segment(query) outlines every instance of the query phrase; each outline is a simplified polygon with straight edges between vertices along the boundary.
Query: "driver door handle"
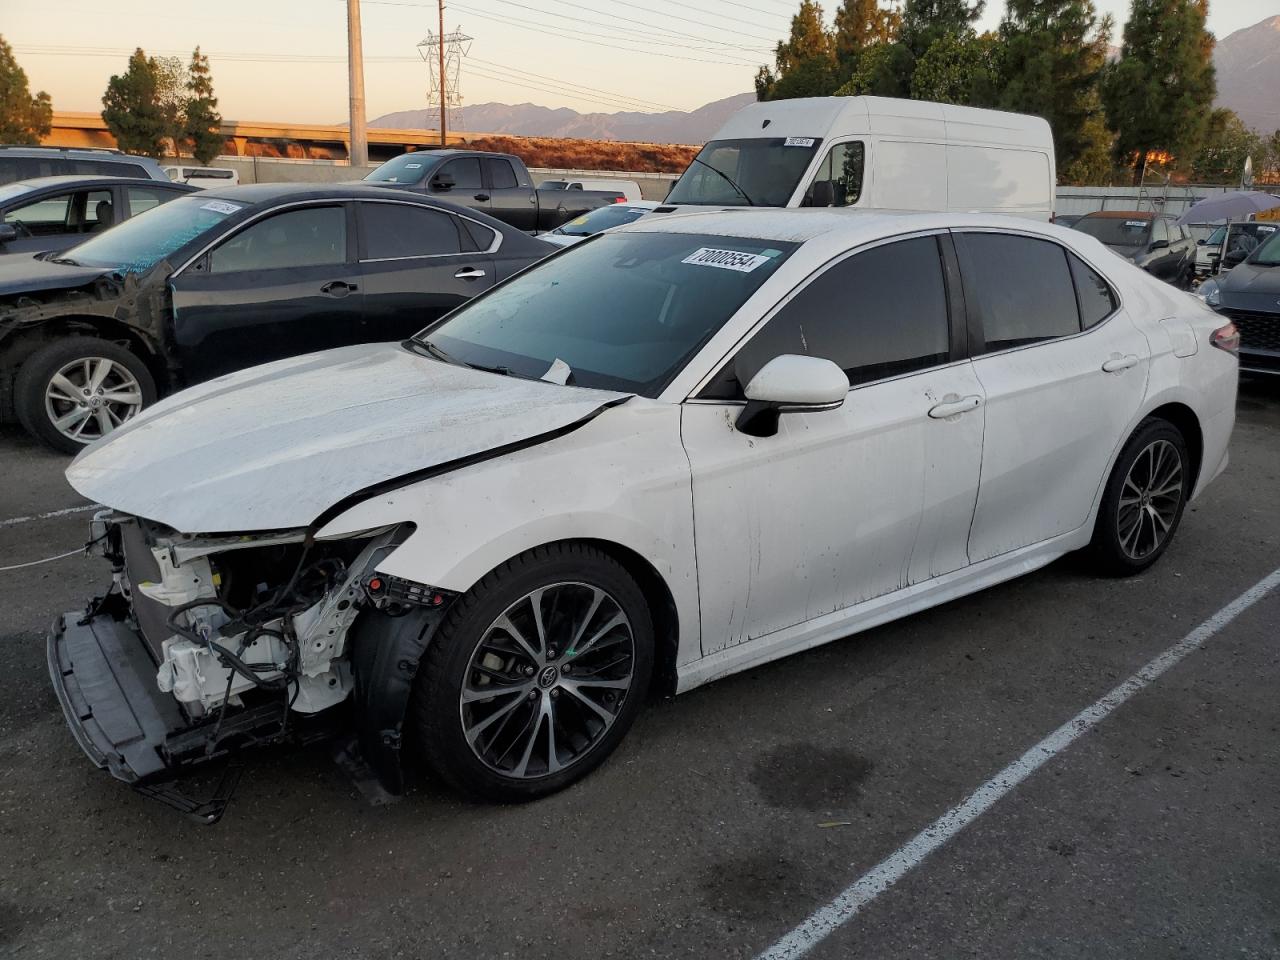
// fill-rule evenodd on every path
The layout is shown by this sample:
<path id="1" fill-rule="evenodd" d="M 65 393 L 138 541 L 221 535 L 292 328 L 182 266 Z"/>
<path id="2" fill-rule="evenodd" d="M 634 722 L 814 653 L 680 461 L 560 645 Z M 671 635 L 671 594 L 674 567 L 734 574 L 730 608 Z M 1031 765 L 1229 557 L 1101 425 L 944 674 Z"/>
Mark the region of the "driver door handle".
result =
<path id="1" fill-rule="evenodd" d="M 344 297 L 349 293 L 354 292 L 358 290 L 358 285 L 354 283 L 350 283 L 340 280 L 335 280 L 323 284 L 320 288 L 320 292 L 328 296 L 336 298 Z"/>
<path id="2" fill-rule="evenodd" d="M 474 195 L 474 199 L 482 202 L 490 200 L 490 195 L 487 193 L 479 193 Z"/>
<path id="3" fill-rule="evenodd" d="M 954 394 L 950 394 L 928 411 L 929 417 L 936 419 L 944 419 L 962 414 L 979 408 L 983 403 L 983 398 L 978 395 L 971 395 L 963 397 L 958 397 Z"/>
<path id="4" fill-rule="evenodd" d="M 1128 355 L 1122 356 L 1118 354 L 1113 354 L 1112 357 L 1103 363 L 1101 369 L 1105 372 L 1109 373 L 1122 371 L 1136 365 L 1139 359 L 1136 355 Z"/>
<path id="5" fill-rule="evenodd" d="M 478 268 L 470 267 L 461 269 L 454 274 L 454 277 L 458 279 L 471 280 L 479 279 L 486 276 L 486 272 Z"/>

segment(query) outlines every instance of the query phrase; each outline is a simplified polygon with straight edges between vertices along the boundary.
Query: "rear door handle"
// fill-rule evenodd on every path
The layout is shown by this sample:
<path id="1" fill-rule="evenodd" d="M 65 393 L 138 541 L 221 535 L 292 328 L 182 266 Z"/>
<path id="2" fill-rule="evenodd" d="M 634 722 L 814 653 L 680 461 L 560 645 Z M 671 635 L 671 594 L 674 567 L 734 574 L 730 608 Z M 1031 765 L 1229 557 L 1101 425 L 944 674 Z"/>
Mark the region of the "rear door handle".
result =
<path id="1" fill-rule="evenodd" d="M 336 298 L 344 297 L 350 293 L 358 290 L 358 285 L 354 283 L 350 283 L 340 280 L 335 280 L 326 283 L 320 287 L 320 292 L 328 296 Z"/>
<path id="2" fill-rule="evenodd" d="M 962 398 L 950 393 L 943 400 L 928 411 L 929 417 L 936 419 L 944 419 L 959 415 L 979 408 L 983 402 L 983 398 L 978 395 L 970 395 Z"/>
<path id="3" fill-rule="evenodd" d="M 1101 369 L 1105 372 L 1109 373 L 1122 371 L 1136 365 L 1139 359 L 1136 355 L 1128 355 L 1122 356 L 1118 354 L 1113 354 L 1112 357 L 1103 363 Z"/>
<path id="4" fill-rule="evenodd" d="M 479 279 L 486 276 L 486 271 L 481 269 L 472 267 L 473 268 L 465 268 L 461 269 L 454 274 L 454 277 L 458 279 L 471 280 Z"/>

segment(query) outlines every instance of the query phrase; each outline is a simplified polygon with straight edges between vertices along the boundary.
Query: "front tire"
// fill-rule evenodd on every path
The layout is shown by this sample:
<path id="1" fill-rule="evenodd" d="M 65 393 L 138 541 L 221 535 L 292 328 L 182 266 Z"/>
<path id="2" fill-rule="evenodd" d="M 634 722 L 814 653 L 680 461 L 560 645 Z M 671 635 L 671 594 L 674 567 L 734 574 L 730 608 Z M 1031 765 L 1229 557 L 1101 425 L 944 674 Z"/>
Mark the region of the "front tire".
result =
<path id="1" fill-rule="evenodd" d="M 617 561 L 596 548 L 580 544 L 556 544 L 526 552 L 490 573 L 453 605 L 423 658 L 410 707 L 420 747 L 429 768 L 449 785 L 476 799 L 499 802 L 525 802 L 556 792 L 588 774 L 616 748 L 640 711 L 653 670 L 654 636 L 648 605 L 637 583 Z"/>
<path id="2" fill-rule="evenodd" d="M 22 365 L 14 381 L 14 395 L 17 418 L 27 432 L 55 450 L 73 454 L 123 424 L 156 399 L 155 381 L 140 357 L 118 344 L 92 337 L 78 336 L 56 341 L 36 350 Z"/>
<path id="3" fill-rule="evenodd" d="M 1193 481 L 1186 444 L 1181 432 L 1169 422 L 1157 418 L 1143 421 L 1122 450 L 1105 487 L 1090 550 L 1102 573 L 1114 576 L 1128 576 L 1141 572 L 1154 564 L 1168 547 L 1180 522 Z"/>

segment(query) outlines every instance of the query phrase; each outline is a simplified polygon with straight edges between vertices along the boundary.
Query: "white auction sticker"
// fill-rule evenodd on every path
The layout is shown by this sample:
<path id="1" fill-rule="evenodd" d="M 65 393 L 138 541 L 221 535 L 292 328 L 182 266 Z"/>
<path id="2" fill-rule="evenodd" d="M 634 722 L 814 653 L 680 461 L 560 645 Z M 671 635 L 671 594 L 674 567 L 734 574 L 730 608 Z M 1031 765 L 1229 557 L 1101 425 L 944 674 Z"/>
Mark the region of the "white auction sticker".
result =
<path id="1" fill-rule="evenodd" d="M 807 137 L 787 137 L 783 146 L 792 147 L 790 146 L 805 147 L 812 147 L 815 142 L 815 138 Z"/>
<path id="2" fill-rule="evenodd" d="M 418 162 L 411 162 L 405 164 L 406 169 L 419 169 L 422 167 L 422 163 Z"/>
<path id="3" fill-rule="evenodd" d="M 682 260 L 681 263 L 713 267 L 741 272 L 751 272 L 759 266 L 769 261 L 770 257 L 763 255 L 724 249 L 702 247 Z"/>
<path id="4" fill-rule="evenodd" d="M 1125 223 L 1125 227 L 1146 227 L 1148 222 L 1146 221 L 1138 221 L 1130 220 Z"/>
<path id="5" fill-rule="evenodd" d="M 201 209 L 208 210 L 226 215 L 234 214 L 243 208 L 236 204 L 218 200 L 211 200 L 201 205 Z"/>

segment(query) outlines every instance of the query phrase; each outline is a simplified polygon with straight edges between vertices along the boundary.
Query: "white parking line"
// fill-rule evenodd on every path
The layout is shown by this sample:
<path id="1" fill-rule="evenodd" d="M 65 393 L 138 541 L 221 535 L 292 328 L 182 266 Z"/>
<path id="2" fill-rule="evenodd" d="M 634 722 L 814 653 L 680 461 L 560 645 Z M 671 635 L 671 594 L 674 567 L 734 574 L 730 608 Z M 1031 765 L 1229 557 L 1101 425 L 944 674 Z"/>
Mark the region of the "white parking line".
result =
<path id="1" fill-rule="evenodd" d="M 12 526 L 35 521 L 59 517 L 92 510 L 101 509 L 99 504 L 89 504 L 65 508 L 35 515 L 23 516 L 0 520 L 0 528 Z"/>
<path id="2" fill-rule="evenodd" d="M 957 834 L 1047 762 L 1227 626 L 1235 618 L 1280 584 L 1279 568 L 1219 610 L 1183 638 L 1100 699 L 1077 714 L 1018 758 L 826 904 L 759 956 L 758 960 L 791 960 L 803 956 Z"/>

